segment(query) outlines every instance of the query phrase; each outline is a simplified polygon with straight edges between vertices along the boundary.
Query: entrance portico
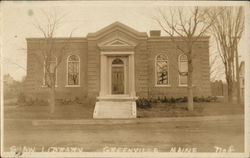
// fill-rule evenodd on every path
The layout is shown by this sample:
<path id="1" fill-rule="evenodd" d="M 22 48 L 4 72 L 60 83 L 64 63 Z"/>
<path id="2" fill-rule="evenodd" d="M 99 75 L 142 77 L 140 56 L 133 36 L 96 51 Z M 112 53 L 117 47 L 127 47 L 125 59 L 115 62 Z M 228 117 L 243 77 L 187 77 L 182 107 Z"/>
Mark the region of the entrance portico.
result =
<path id="1" fill-rule="evenodd" d="M 135 100 L 137 99 L 135 91 L 135 84 L 134 51 L 133 51 L 136 44 L 132 42 L 121 39 L 118 35 L 116 37 L 108 41 L 103 42 L 98 44 L 101 51 L 100 54 L 100 91 L 97 100 L 93 117 L 96 118 L 136 118 L 136 105 Z"/>
<path id="2" fill-rule="evenodd" d="M 132 100 L 136 100 L 135 91 L 134 64 L 134 52 L 130 51 L 126 52 L 101 52 L 101 70 L 100 93 L 98 99 L 98 100 L 113 99 L 129 98 Z"/>

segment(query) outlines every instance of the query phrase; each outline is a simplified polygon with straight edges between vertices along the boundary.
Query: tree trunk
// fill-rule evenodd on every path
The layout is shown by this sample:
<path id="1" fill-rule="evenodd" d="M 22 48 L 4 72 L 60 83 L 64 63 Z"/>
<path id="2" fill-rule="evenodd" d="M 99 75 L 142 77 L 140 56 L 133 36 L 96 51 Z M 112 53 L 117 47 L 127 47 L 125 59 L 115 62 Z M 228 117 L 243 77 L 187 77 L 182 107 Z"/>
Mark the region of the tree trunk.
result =
<path id="1" fill-rule="evenodd" d="M 240 104 L 241 100 L 240 89 L 240 85 L 239 70 L 239 60 L 238 62 L 239 55 L 238 57 L 237 43 L 236 46 L 236 57 L 235 55 L 236 59 L 236 77 L 237 83 L 236 81 L 237 93 L 237 103 Z"/>
<path id="2" fill-rule="evenodd" d="M 230 104 L 233 100 L 233 82 L 229 82 L 228 85 L 228 101 Z"/>
<path id="3" fill-rule="evenodd" d="M 50 90 L 50 114 L 53 114 L 55 111 L 55 88 L 53 85 Z"/>
<path id="4" fill-rule="evenodd" d="M 189 87 L 188 85 L 188 109 L 189 111 L 193 111 L 193 87 Z"/>
<path id="5" fill-rule="evenodd" d="M 227 73 L 228 77 L 227 81 L 228 85 L 228 99 L 227 97 L 228 102 L 232 102 L 233 100 L 233 82 L 234 80 L 232 74 L 232 69 L 233 69 L 232 65 L 233 67 L 232 62 L 231 60 L 228 64 L 228 75 Z"/>
<path id="6" fill-rule="evenodd" d="M 193 75 L 192 77 L 193 70 L 192 59 L 189 59 L 188 64 L 188 74 L 187 78 L 188 82 L 187 80 L 188 84 L 187 86 L 188 96 L 188 111 L 193 111 L 194 107 L 193 109 L 193 84 L 192 79 Z"/>

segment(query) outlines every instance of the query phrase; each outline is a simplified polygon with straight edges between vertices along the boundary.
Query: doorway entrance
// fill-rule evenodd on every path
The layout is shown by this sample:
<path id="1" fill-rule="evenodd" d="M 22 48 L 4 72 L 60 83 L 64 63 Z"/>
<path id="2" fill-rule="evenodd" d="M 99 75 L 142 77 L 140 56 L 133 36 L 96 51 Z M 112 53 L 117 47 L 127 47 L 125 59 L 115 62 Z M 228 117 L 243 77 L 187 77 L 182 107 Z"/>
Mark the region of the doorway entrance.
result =
<path id="1" fill-rule="evenodd" d="M 129 100 L 133 100 L 136 98 L 135 93 L 135 88 L 134 81 L 135 83 L 134 74 L 134 57 L 133 52 L 102 52 L 101 55 L 101 64 L 100 69 L 101 67 L 100 78 L 100 91 L 99 95 L 98 100 L 105 100 L 109 99 L 110 100 L 115 99 L 115 100 L 123 98 L 122 101 L 125 98 Z"/>
<path id="2" fill-rule="evenodd" d="M 116 95 L 117 94 L 124 94 L 125 86 L 125 81 L 124 83 L 125 78 L 124 63 L 120 58 L 115 58 L 112 62 L 111 71 L 112 71 L 111 75 L 113 76 L 111 78 L 112 82 L 111 80 L 112 85 L 111 83 L 112 89 L 112 94 Z"/>
<path id="3" fill-rule="evenodd" d="M 135 90 L 134 67 L 134 52 L 123 52 L 113 51 L 111 52 L 101 52 L 100 81 L 100 92 L 97 98 L 98 100 L 95 105 L 95 108 L 93 116 L 95 118 L 136 118 L 136 103 L 135 101 L 137 98 L 135 94 Z"/>

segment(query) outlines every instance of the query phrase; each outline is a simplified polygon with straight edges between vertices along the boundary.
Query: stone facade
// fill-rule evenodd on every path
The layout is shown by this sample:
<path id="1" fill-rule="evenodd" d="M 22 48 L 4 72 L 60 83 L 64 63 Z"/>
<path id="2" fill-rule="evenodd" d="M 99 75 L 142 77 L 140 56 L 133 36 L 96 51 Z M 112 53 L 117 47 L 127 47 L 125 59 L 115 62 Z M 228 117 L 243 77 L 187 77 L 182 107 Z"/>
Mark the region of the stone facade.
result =
<path id="1" fill-rule="evenodd" d="M 130 76 L 126 79 L 128 82 L 128 90 L 132 91 L 134 87 L 136 97 L 155 97 L 162 96 L 173 97 L 186 96 L 186 86 L 179 86 L 178 63 L 178 59 L 181 54 L 175 47 L 175 46 L 171 41 L 170 37 L 160 36 L 149 36 L 143 32 L 139 32 L 125 25 L 118 22 L 112 24 L 97 32 L 88 34 L 86 38 L 71 38 L 68 42 L 66 38 L 54 38 L 55 46 L 56 46 L 55 51 L 59 51 L 66 41 L 69 45 L 66 52 L 62 56 L 62 61 L 59 66 L 57 72 L 56 98 L 67 98 L 72 99 L 77 98 L 90 101 L 89 103 L 94 104 L 100 95 L 102 79 L 101 74 L 102 65 L 101 64 L 101 54 L 105 52 L 108 56 L 126 56 L 128 64 L 134 68 L 128 67 L 127 71 L 134 71 L 134 81 L 132 82 Z M 41 55 L 41 44 L 45 40 L 41 38 L 27 38 L 27 73 L 25 89 L 27 94 L 32 97 L 42 98 L 47 97 L 48 92 L 48 88 L 43 86 L 43 79 L 44 73 Z M 194 91 L 194 96 L 207 96 L 211 95 L 209 76 L 209 38 L 203 37 L 194 45 L 194 73 L 193 77 Z M 168 86 L 156 86 L 155 63 L 156 56 L 160 54 L 164 54 L 168 56 L 169 82 Z M 80 82 L 79 86 L 67 86 L 67 57 L 70 55 L 76 55 L 80 57 Z M 182 45 L 183 41 L 176 36 L 177 41 Z M 128 91 L 128 95 L 130 96 L 133 94 Z M 127 52 L 133 52 L 130 54 Z"/>

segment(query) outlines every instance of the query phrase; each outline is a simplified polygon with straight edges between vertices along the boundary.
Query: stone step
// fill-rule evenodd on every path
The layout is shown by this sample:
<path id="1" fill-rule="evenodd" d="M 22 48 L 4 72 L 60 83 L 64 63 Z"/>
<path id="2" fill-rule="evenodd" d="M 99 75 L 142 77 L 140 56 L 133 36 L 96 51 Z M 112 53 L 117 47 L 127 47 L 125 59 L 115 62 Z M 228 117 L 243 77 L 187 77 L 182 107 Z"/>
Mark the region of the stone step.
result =
<path id="1" fill-rule="evenodd" d="M 93 117 L 96 118 L 136 118 L 136 103 L 133 101 L 127 102 L 129 101 L 99 101 L 101 102 L 96 102 L 94 113 Z"/>

